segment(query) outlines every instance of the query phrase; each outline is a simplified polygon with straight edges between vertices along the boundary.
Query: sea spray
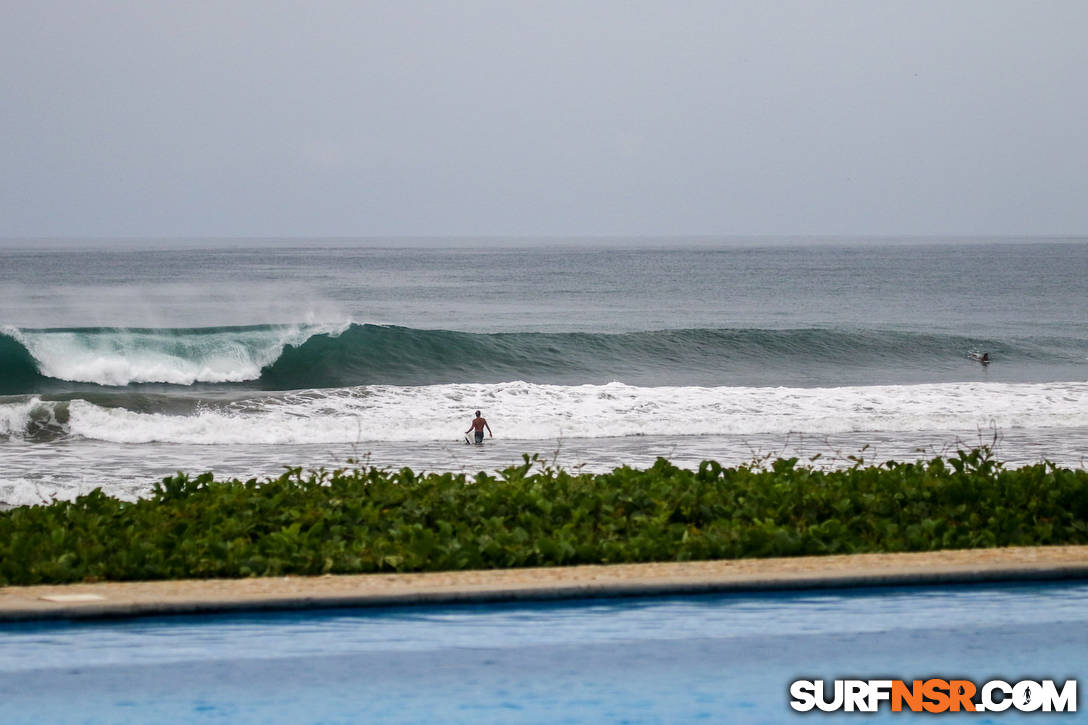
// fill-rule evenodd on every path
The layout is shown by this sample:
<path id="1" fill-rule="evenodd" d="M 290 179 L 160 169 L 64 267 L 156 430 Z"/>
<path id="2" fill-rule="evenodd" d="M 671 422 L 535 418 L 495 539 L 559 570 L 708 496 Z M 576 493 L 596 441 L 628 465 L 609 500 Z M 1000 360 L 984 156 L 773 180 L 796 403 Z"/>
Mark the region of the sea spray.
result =
<path id="1" fill-rule="evenodd" d="M 42 378 L 107 386 L 121 386 L 143 383 L 162 383 L 178 385 L 251 381 L 259 378 L 263 368 L 276 360 L 287 346 L 300 345 L 311 336 L 321 334 L 333 339 L 346 326 L 324 325 L 260 325 L 247 327 L 222 327 L 187 329 L 104 328 L 28 329 L 5 328 L 0 343 L 0 363 L 10 368 L 24 383 L 30 379 L 27 368 L 31 360 Z"/>

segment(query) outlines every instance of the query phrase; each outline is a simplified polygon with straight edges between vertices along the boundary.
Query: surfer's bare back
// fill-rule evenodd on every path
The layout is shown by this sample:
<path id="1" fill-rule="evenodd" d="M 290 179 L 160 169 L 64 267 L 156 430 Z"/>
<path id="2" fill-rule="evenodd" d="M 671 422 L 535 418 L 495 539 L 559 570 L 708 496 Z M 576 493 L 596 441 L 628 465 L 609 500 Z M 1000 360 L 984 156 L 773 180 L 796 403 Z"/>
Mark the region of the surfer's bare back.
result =
<path id="1" fill-rule="evenodd" d="M 484 436 L 483 432 L 485 428 L 492 439 L 493 435 L 487 421 L 481 415 L 481 413 L 478 409 L 475 413 L 476 418 L 472 421 L 469 429 L 465 431 L 466 434 L 471 431 L 475 431 L 475 443 L 478 445 L 482 444 Z"/>

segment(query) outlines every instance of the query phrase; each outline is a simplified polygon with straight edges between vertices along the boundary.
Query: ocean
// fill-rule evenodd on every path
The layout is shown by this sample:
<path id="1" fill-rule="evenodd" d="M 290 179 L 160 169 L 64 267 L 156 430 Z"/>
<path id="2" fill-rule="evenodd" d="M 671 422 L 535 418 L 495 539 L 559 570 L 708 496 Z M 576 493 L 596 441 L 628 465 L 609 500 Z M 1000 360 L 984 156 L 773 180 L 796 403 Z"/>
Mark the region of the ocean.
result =
<path id="1" fill-rule="evenodd" d="M 147 494 L 154 482 L 177 471 L 243 478 L 274 476 L 291 467 L 331 469 L 356 465 L 435 471 L 495 471 L 538 453 L 543 464 L 590 471 L 649 466 L 660 455 L 687 467 L 709 458 L 730 466 L 792 455 L 813 466 L 839 466 L 927 458 L 986 443 L 1010 466 L 1046 461 L 1084 468 L 1088 437 L 1088 240 L 712 240 L 332 240 L 10 241 L 0 248 L 0 507 L 72 498 L 97 488 L 126 499 Z M 481 447 L 466 445 L 463 434 L 479 408 L 496 434 Z M 988 367 L 969 358 L 971 352 L 991 354 Z"/>

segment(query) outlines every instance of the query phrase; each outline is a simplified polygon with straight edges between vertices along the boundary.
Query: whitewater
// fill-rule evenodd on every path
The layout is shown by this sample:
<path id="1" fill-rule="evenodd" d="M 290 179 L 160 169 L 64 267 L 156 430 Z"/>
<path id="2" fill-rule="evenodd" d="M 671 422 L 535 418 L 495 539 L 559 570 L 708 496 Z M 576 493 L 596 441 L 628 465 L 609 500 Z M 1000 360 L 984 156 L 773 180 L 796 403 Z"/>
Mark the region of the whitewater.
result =
<path id="1" fill-rule="evenodd" d="M 0 405 L 0 437 L 8 440 L 39 441 L 73 438 L 129 444 L 160 442 L 208 445 L 415 442 L 454 441 L 470 407 L 496 411 L 505 437 L 528 441 L 635 436 L 783 435 L 796 432 L 812 435 L 864 432 L 997 429 L 1059 429 L 1088 427 L 1088 383 L 1007 384 L 987 383 L 823 388 L 639 387 L 622 384 L 563 386 L 516 383 L 415 386 L 373 386 L 327 390 L 309 390 L 222 402 L 202 401 L 185 414 L 168 414 L 105 406 L 83 400 L 45 401 L 39 395 Z"/>
<path id="2" fill-rule="evenodd" d="M 998 243 L 931 242 L 824 244 L 583 245 L 397 249 L 358 242 L 280 248 L 146 249 L 0 250 L 0 506 L 75 497 L 96 487 L 129 498 L 146 494 L 155 480 L 179 470 L 245 478 L 274 475 L 286 467 L 369 465 L 472 472 L 506 467 L 531 453 L 568 467 L 600 471 L 620 465 L 647 466 L 659 455 L 689 466 L 709 457 L 732 465 L 777 455 L 799 455 L 815 465 L 853 465 L 858 460 L 921 458 L 987 442 L 1008 462 L 1083 466 L 1088 436 L 1088 245 L 1082 241 Z M 465 445 L 463 433 L 475 409 L 483 409 L 498 437 L 481 448 Z M 984 302 L 975 289 L 956 269 L 969 269 L 989 281 Z M 980 366 L 968 354 L 989 351 L 994 363 Z"/>

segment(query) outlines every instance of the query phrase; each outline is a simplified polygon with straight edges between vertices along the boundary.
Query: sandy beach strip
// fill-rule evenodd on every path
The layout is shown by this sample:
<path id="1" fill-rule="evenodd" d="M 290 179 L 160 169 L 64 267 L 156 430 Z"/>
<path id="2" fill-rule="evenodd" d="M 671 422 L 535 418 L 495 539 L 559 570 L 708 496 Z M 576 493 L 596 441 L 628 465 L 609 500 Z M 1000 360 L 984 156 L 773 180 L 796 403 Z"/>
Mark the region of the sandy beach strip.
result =
<path id="1" fill-rule="evenodd" d="M 132 582 L 110 582 L 0 588 L 0 621 L 126 617 L 242 611 L 469 603 L 824 588 L 951 584 L 1025 580 L 1088 579 L 1088 546 L 1057 546 L 786 558 L 727 560 L 423 573 Z"/>

